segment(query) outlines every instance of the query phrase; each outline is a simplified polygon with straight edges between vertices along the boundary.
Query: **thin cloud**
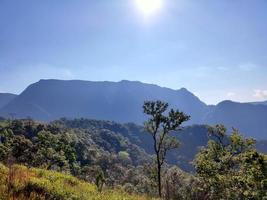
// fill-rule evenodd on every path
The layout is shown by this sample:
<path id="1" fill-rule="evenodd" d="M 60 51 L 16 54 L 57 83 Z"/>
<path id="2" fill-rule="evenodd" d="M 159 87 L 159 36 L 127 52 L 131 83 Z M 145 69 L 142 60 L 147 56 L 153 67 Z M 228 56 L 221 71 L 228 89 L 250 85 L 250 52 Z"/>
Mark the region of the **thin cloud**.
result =
<path id="1" fill-rule="evenodd" d="M 267 99 L 267 90 L 255 89 L 254 92 L 253 97 L 257 98 L 258 99 L 265 99 L 263 100 Z"/>

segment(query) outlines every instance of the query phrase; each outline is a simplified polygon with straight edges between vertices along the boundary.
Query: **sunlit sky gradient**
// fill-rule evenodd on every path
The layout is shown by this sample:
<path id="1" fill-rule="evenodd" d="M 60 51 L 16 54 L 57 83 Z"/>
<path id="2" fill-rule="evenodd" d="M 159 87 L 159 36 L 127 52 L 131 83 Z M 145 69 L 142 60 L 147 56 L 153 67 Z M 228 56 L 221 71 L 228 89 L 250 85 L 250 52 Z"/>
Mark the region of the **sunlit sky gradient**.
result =
<path id="1" fill-rule="evenodd" d="M 55 78 L 60 79 L 106 80 L 117 81 L 124 79 L 131 80 L 137 80 L 177 89 L 184 87 L 196 94 L 203 102 L 215 104 L 224 99 L 229 99 L 242 102 L 267 100 L 267 0 L 163 0 L 161 8 L 149 16 L 145 16 L 136 5 L 136 0 L 47 0 L 43 1 L 31 0 L 0 0 L 0 92 L 8 92 L 19 93 L 28 85 L 41 79 Z"/>

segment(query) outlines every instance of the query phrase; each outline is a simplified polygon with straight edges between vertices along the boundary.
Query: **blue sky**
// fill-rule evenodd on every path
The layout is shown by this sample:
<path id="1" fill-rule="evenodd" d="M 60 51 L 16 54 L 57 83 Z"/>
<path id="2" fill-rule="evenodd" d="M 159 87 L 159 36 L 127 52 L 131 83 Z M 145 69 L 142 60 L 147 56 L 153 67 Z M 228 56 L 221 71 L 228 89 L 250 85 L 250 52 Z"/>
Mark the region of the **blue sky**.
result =
<path id="1" fill-rule="evenodd" d="M 229 99 L 242 102 L 267 100 L 267 0 L 163 0 L 161 9 L 149 17 L 143 15 L 137 7 L 135 0 L 26 0 L 0 0 L 0 92 L 8 92 L 19 93 L 30 84 L 41 79 L 55 78 L 60 79 L 78 79 L 99 81 L 104 80 L 117 81 L 125 79 L 130 80 L 137 80 L 177 89 L 184 87 L 196 94 L 203 101 L 210 104 L 215 104 L 225 99 Z"/>

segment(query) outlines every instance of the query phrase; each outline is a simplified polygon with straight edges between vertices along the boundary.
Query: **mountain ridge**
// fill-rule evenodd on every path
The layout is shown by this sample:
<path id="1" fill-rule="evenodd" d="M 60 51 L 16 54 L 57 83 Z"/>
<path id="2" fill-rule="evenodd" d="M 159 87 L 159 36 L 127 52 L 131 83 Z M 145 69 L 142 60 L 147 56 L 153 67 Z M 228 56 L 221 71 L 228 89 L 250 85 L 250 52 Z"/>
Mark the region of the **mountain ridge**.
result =
<path id="1" fill-rule="evenodd" d="M 118 82 L 106 81 L 59 80 L 55 79 L 41 79 L 41 80 L 28 86 L 22 93 L 8 103 L 7 105 L 0 109 L 0 116 L 8 117 L 8 113 L 14 113 L 16 118 L 25 118 L 30 117 L 34 119 L 45 121 L 52 121 L 63 117 L 72 118 L 87 118 L 101 120 L 109 120 L 124 123 L 133 122 L 141 125 L 147 118 L 142 111 L 143 102 L 147 100 L 161 100 L 169 103 L 170 107 L 176 108 L 191 116 L 191 120 L 184 125 L 201 124 L 207 124 L 211 125 L 223 123 L 229 128 L 234 127 L 240 129 L 245 136 L 251 136 L 260 139 L 267 139 L 267 106 L 261 105 L 254 105 L 250 103 L 239 103 L 228 100 L 220 102 L 216 105 L 208 105 L 203 102 L 196 96 L 185 88 L 176 90 L 160 86 L 153 84 L 124 80 Z"/>
<path id="2" fill-rule="evenodd" d="M 74 117 L 85 117 L 109 120 L 111 116 L 116 109 L 112 109 L 113 105 L 121 106 L 123 104 L 126 109 L 128 103 L 130 102 L 134 103 L 136 109 L 141 113 L 142 105 L 145 100 L 155 100 L 159 99 L 167 101 L 171 104 L 175 104 L 175 99 L 179 99 L 186 106 L 185 111 L 190 111 L 190 106 L 187 102 L 189 99 L 202 108 L 206 107 L 205 103 L 200 101 L 196 96 L 189 92 L 184 90 L 174 90 L 162 87 L 152 84 L 146 84 L 135 81 L 127 81 L 113 82 L 105 81 L 101 82 L 73 80 L 68 81 L 64 81 L 52 79 L 47 80 L 41 80 L 27 87 L 15 100 L 10 102 L 5 108 L 1 110 L 1 113 L 6 113 L 11 111 L 18 114 L 18 117 L 24 117 L 31 116 L 34 118 L 45 120 L 56 119 L 62 117 L 73 117 L 72 113 L 69 113 L 62 109 L 63 115 L 53 112 L 58 109 L 61 105 L 53 105 L 54 109 L 52 110 L 46 104 L 49 100 L 50 104 L 57 104 L 55 102 L 60 94 L 66 103 L 75 103 L 76 99 L 73 99 L 69 93 L 67 91 L 79 98 L 78 100 L 81 107 L 77 108 L 72 111 L 79 116 L 74 115 Z M 96 114 L 89 115 L 84 111 L 87 106 L 99 103 L 99 98 L 102 102 L 103 110 L 107 111 L 111 114 L 105 118 L 98 118 L 97 114 L 104 114 L 102 113 L 97 113 L 98 111 L 91 108 Z M 138 116 L 143 119 L 141 120 L 129 118 L 124 120 L 124 116 L 114 119 L 120 122 L 135 122 L 142 123 L 144 116 Z M 70 109 L 74 106 L 72 105 L 67 108 Z M 68 102 L 71 98 L 73 102 Z M 186 99 L 182 98 L 186 95 Z M 142 96 L 141 100 L 138 96 Z M 195 121 L 201 121 L 199 119 Z"/>
<path id="3" fill-rule="evenodd" d="M 17 96 L 16 94 L 8 93 L 0 93 L 0 109 L 5 106 Z"/>

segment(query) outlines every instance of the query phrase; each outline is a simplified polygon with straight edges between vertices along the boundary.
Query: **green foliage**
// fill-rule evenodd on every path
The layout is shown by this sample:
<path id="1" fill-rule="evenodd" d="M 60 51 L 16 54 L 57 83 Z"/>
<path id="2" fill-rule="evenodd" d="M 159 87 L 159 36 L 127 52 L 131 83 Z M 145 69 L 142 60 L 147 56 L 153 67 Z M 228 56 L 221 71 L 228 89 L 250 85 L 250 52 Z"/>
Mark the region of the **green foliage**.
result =
<path id="1" fill-rule="evenodd" d="M 118 153 L 119 159 L 123 160 L 121 161 L 127 161 L 125 162 L 130 161 L 129 153 L 128 153 L 125 151 L 121 151 Z"/>
<path id="2" fill-rule="evenodd" d="M 47 124 L 38 123 L 28 119 L 26 120 L 19 120 L 11 121 L 0 126 L 0 161 L 9 165 L 14 163 L 21 164 L 31 167 L 35 167 L 62 172 L 73 175 L 97 185 L 101 191 L 104 185 L 113 187 L 121 185 L 133 185 L 132 179 L 125 179 L 128 175 L 128 171 L 134 171 L 137 166 L 150 162 L 150 156 L 143 150 L 137 146 L 130 143 L 126 138 L 119 134 L 105 129 L 101 129 L 91 126 L 85 129 L 79 128 L 69 128 L 65 126 L 64 122 L 58 121 Z M 139 170 L 140 179 L 147 179 L 143 170 Z M 146 192 L 152 195 L 153 189 L 147 189 Z M 141 192 L 145 191 L 140 187 L 135 192 Z M 101 176 L 98 175 L 101 171 Z"/>
<path id="3" fill-rule="evenodd" d="M 115 122 L 107 121 L 103 121 L 81 118 L 83 119 L 64 119 L 58 120 L 58 123 L 71 129 L 89 130 L 92 132 L 94 132 L 90 130 L 107 130 L 113 134 L 120 135 L 128 139 L 125 140 L 129 150 L 127 150 L 130 156 L 133 165 L 139 165 L 144 159 L 145 161 L 146 156 L 140 156 L 141 152 L 136 150 L 142 148 L 147 153 L 154 155 L 153 140 L 150 134 L 148 134 L 144 127 L 133 123 L 120 124 Z M 188 172 L 194 172 L 194 167 L 192 164 L 193 159 L 201 146 L 206 146 L 208 139 L 207 134 L 208 130 L 206 125 L 195 125 L 191 126 L 187 126 L 180 130 L 178 135 L 176 132 L 170 134 L 180 141 L 179 151 L 171 151 L 167 154 L 166 158 L 166 162 L 173 165 L 178 165 L 182 169 Z"/>
<path id="4" fill-rule="evenodd" d="M 139 147 L 149 146 L 153 137 L 144 133 L 143 128 L 132 124 L 120 125 L 116 123 L 82 119 L 70 120 L 65 119 L 46 124 L 28 120 L 6 120 L 0 122 L 0 161 L 9 167 L 0 164 L 0 199 L 112 199 L 150 199 L 140 196 L 133 195 L 137 193 L 156 197 L 158 182 L 158 166 L 154 165 L 152 157 Z M 173 112 L 160 115 L 153 120 L 148 121 L 146 128 L 152 130 L 157 122 L 161 122 L 155 138 L 158 151 L 160 145 L 165 148 L 159 151 L 158 159 L 164 163 L 161 173 L 162 180 L 161 185 L 163 198 L 171 200 L 182 199 L 262 199 L 267 198 L 267 156 L 255 150 L 255 140 L 243 138 L 235 128 L 230 135 L 226 135 L 226 130 L 224 126 L 220 125 L 210 129 L 210 139 L 207 146 L 201 149 L 195 160 L 196 174 L 188 174 L 175 167 L 163 162 L 167 150 L 178 146 L 177 140 L 173 137 L 175 133 L 168 134 L 163 138 L 164 131 L 179 127 L 181 121 L 175 123 L 173 119 L 180 115 Z M 189 140 L 184 140 L 189 147 L 196 148 Z M 194 126 L 194 131 L 199 130 L 199 126 Z M 177 156 L 177 160 L 182 158 L 176 154 L 172 154 Z M 203 145 L 207 139 L 203 137 Z M 193 156 L 194 152 L 189 153 Z M 186 119 L 181 117 L 180 120 Z"/>
<path id="5" fill-rule="evenodd" d="M 229 137 L 226 136 L 226 131 L 225 127 L 221 125 L 217 125 L 216 127 L 210 129 L 210 134 L 213 139 L 209 141 L 208 146 L 200 151 L 196 158 L 195 163 L 197 175 L 203 182 L 208 194 L 209 199 L 262 199 L 267 198 L 267 188 L 265 184 L 267 180 L 267 162 L 266 155 L 257 152 L 254 147 L 255 141 L 251 139 L 244 139 L 237 130 L 233 128 L 233 131 Z"/>
<path id="6" fill-rule="evenodd" d="M 71 142 L 70 134 L 66 132 L 64 133 L 58 132 L 58 134 L 53 134 L 50 126 L 46 126 L 36 123 L 32 121 L 25 120 L 15 120 L 10 123 L 10 125 L 0 127 L 0 136 L 1 140 L 0 145 L 0 157 L 2 162 L 8 163 L 12 157 L 12 162 L 26 165 L 36 167 L 41 167 L 51 169 L 56 169 L 60 171 L 74 171 L 74 166 L 76 166 L 76 152 L 74 146 Z"/>

